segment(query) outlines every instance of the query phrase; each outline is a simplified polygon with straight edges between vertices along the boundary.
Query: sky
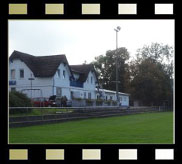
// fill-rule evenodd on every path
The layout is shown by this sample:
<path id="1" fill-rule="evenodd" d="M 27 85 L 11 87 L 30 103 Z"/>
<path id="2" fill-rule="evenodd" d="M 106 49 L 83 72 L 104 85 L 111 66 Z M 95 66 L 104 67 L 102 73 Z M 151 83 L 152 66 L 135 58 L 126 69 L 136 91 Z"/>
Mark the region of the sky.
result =
<path id="1" fill-rule="evenodd" d="M 70 20 L 9 20 L 9 56 L 15 50 L 30 54 L 36 56 L 45 56 L 52 55 L 65 54 L 70 65 L 78 64 L 82 64 L 86 61 L 88 63 L 92 62 L 96 56 L 105 55 L 106 51 L 110 50 L 114 50 L 116 47 L 116 32 L 113 30 L 118 26 L 122 27 L 118 34 L 118 47 L 125 47 L 129 52 L 131 57 L 135 57 L 137 49 L 141 48 L 145 45 L 149 45 L 153 42 L 157 42 L 163 44 L 167 44 L 174 47 L 174 20 L 135 20 L 118 19 L 112 20 L 96 20 L 92 19 L 82 20 Z"/>

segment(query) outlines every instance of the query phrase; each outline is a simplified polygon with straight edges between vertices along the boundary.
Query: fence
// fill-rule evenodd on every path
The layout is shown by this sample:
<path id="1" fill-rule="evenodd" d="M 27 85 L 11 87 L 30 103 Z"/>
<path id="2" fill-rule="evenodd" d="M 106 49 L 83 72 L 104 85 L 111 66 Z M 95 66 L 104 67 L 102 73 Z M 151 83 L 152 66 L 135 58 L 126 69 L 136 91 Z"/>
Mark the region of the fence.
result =
<path id="1" fill-rule="evenodd" d="M 169 110 L 161 107 L 134 107 L 126 108 L 114 106 L 112 107 L 107 106 L 103 107 L 104 106 L 96 107 L 10 107 L 9 110 L 9 127 L 19 127 L 26 126 L 43 124 L 50 123 L 61 122 L 73 120 L 90 118 L 105 117 L 118 116 L 148 112 L 160 112 L 167 111 Z"/>
<path id="2" fill-rule="evenodd" d="M 109 100 L 105 101 L 107 100 L 98 100 L 84 99 L 73 99 L 72 102 L 72 106 L 76 107 L 80 107 L 95 106 L 104 106 L 102 107 L 109 106 L 117 106 L 117 102 L 115 101 Z"/>

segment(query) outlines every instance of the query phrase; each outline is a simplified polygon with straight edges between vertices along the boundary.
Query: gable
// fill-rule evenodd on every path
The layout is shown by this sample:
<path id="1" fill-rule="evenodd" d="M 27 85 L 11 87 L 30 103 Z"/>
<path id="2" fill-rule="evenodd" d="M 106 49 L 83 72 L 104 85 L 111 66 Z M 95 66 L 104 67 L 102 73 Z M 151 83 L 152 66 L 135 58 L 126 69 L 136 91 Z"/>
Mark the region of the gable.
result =
<path id="1" fill-rule="evenodd" d="M 98 81 L 96 73 L 94 68 L 92 64 L 84 64 L 80 65 L 70 65 L 72 72 L 76 74 L 79 74 L 79 79 L 78 80 L 82 82 L 85 82 L 87 79 L 90 72 L 94 72 L 95 74 L 96 80 Z"/>

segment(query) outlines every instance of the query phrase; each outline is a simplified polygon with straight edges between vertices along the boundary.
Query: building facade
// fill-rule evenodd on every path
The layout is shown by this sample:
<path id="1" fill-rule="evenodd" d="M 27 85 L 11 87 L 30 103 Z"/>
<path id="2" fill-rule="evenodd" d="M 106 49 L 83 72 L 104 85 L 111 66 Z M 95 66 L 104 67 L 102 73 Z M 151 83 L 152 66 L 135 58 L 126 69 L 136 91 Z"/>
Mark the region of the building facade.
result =
<path id="1" fill-rule="evenodd" d="M 14 51 L 11 55 L 9 59 L 9 91 L 15 90 L 27 94 L 27 96 L 31 98 L 42 97 L 48 98 L 53 95 L 60 96 L 66 96 L 69 101 L 75 98 L 84 99 L 90 99 L 95 100 L 100 98 L 106 100 L 116 100 L 116 95 L 115 91 L 111 91 L 103 89 L 95 89 L 99 87 L 97 76 L 94 68 L 92 64 L 74 65 L 69 65 L 65 55 L 40 56 L 35 56 L 24 53 L 18 51 Z M 129 94 L 119 92 L 120 101 L 123 106 L 129 106 Z"/>

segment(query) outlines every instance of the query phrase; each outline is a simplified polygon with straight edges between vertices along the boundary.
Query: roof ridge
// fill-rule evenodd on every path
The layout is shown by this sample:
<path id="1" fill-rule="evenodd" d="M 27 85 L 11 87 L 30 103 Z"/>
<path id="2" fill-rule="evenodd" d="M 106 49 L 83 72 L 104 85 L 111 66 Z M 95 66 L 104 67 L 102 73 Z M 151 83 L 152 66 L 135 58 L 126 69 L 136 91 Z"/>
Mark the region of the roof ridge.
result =
<path id="1" fill-rule="evenodd" d="M 50 55 L 40 56 L 36 56 L 31 54 L 22 52 L 17 50 L 14 50 L 13 53 L 16 52 L 14 53 L 19 53 L 23 55 L 28 55 L 34 57 L 46 57 L 59 56 L 67 56 L 64 54 Z"/>
<path id="2" fill-rule="evenodd" d="M 33 56 L 36 57 L 48 57 L 61 56 L 65 56 L 66 58 L 66 55 L 64 54 L 60 54 L 58 55 L 52 55 L 40 56 Z"/>

